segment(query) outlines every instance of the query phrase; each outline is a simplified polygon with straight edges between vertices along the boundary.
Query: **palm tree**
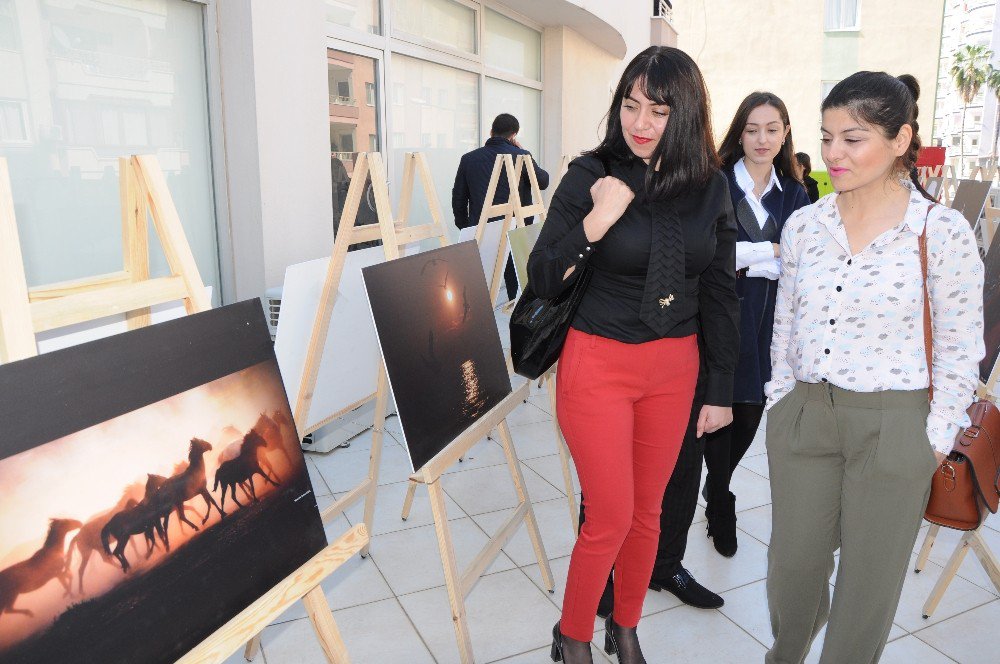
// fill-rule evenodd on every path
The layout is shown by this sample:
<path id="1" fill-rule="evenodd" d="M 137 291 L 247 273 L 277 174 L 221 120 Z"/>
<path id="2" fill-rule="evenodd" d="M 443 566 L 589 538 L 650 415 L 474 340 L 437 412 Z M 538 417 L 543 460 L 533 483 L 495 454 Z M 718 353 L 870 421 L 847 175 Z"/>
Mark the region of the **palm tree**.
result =
<path id="1" fill-rule="evenodd" d="M 994 165 L 998 163 L 997 154 L 997 145 L 1000 140 L 1000 68 L 996 68 L 991 63 L 988 68 L 985 86 L 994 94 L 996 105 L 993 140 L 991 146 L 991 160 Z"/>
<path id="2" fill-rule="evenodd" d="M 965 44 L 953 54 L 954 61 L 950 70 L 950 75 L 963 102 L 963 109 L 960 130 L 960 175 L 965 166 L 964 157 L 964 141 L 965 121 L 967 108 L 972 102 L 986 83 L 990 59 L 994 53 L 985 46 Z"/>

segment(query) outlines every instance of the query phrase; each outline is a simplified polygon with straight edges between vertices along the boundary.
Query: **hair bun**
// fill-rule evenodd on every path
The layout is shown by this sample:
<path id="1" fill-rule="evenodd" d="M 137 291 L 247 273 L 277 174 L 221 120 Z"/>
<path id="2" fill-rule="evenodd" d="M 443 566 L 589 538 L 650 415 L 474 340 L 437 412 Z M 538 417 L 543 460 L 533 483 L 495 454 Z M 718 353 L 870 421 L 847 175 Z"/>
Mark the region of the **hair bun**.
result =
<path id="1" fill-rule="evenodd" d="M 905 85 L 910 92 L 915 102 L 919 99 L 920 91 L 920 86 L 916 78 L 909 74 L 902 74 L 896 78 Z"/>

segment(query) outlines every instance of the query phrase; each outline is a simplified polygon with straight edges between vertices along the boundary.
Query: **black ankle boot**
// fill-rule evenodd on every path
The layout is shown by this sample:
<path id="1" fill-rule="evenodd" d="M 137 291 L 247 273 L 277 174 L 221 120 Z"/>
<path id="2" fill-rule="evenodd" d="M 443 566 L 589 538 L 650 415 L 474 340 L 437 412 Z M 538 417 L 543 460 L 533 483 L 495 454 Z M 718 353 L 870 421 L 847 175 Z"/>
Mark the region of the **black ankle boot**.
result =
<path id="1" fill-rule="evenodd" d="M 638 641 L 636 628 L 626 628 L 619 625 L 614 622 L 612 615 L 609 615 L 605 622 L 605 653 L 610 654 L 617 654 L 619 664 L 646 664 Z"/>
<path id="2" fill-rule="evenodd" d="M 736 529 L 735 498 L 734 493 L 728 492 L 725 496 L 719 499 L 712 499 L 708 504 L 706 510 L 708 537 L 712 538 L 714 546 L 718 553 L 726 557 L 732 557 L 737 551 L 738 547 Z"/>
<path id="3" fill-rule="evenodd" d="M 593 664 L 590 642 L 579 641 L 563 635 L 560 630 L 560 625 L 558 621 L 553 628 L 553 641 L 550 654 L 552 661 L 568 664 Z"/>

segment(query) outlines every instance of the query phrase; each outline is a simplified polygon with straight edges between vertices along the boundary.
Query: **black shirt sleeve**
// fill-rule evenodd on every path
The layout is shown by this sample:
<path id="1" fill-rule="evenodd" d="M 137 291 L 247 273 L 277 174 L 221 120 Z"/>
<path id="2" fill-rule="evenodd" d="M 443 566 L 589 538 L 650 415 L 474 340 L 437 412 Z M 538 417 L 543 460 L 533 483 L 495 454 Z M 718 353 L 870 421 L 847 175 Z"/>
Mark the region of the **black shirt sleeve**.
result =
<path id="1" fill-rule="evenodd" d="M 530 286 L 537 296 L 544 299 L 554 298 L 571 285 L 593 251 L 593 245 L 587 239 L 582 221 L 594 206 L 589 189 L 603 173 L 599 160 L 591 157 L 583 157 L 574 160 L 554 193 L 542 230 L 528 260 L 528 273 Z M 569 278 L 564 278 L 565 273 L 573 266 L 578 267 Z"/>
<path id="2" fill-rule="evenodd" d="M 732 405 L 734 375 L 739 353 L 739 303 L 735 288 L 735 246 L 737 234 L 735 217 L 727 184 L 724 180 L 721 187 L 723 201 L 716 222 L 716 248 L 713 260 L 700 277 L 699 290 L 699 313 L 706 355 L 707 377 L 705 392 L 705 404 L 728 407 Z"/>
<path id="3" fill-rule="evenodd" d="M 469 196 L 469 190 L 466 175 L 466 161 L 464 157 L 460 160 L 452 192 L 452 208 L 456 226 L 460 229 L 469 226 L 469 214 L 468 210 Z"/>

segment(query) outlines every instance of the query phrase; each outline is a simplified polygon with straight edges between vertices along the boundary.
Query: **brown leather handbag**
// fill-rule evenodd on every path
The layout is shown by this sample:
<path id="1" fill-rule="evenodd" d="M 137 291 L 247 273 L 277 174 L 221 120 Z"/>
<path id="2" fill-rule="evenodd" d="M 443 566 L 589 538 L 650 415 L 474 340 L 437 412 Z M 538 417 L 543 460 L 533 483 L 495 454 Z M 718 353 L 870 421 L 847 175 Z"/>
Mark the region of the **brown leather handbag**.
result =
<path id="1" fill-rule="evenodd" d="M 969 531 L 977 529 L 990 513 L 996 513 L 1000 504 L 1000 411 L 990 400 L 978 400 L 967 409 L 972 423 L 957 436 L 953 450 L 934 473 L 930 497 L 924 517 L 928 522 L 955 529 Z M 930 396 L 933 396 L 932 371 L 932 343 L 933 337 L 930 310 L 929 291 L 927 285 L 928 262 L 926 242 L 927 227 L 933 203 L 929 208 L 925 225 L 919 240 L 924 299 L 924 333 L 928 372 L 931 378 Z"/>

